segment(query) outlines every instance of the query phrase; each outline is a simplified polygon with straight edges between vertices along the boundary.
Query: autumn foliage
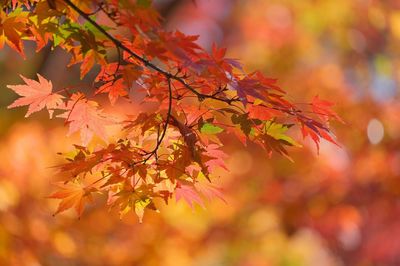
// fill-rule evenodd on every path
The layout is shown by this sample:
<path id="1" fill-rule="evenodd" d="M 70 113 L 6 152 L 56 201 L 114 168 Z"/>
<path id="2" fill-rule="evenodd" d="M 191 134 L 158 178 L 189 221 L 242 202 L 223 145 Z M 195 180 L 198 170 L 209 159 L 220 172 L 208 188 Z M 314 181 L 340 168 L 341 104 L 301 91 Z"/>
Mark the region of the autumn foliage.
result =
<path id="1" fill-rule="evenodd" d="M 74 150 L 66 155 L 67 162 L 57 167 L 65 180 L 56 184 L 57 190 L 49 197 L 61 200 L 55 214 L 71 208 L 81 215 L 87 202 L 91 201 L 93 195 L 99 193 L 107 196 L 107 205 L 118 208 L 121 216 L 132 210 L 142 219 L 145 209 L 157 210 L 158 198 L 167 203 L 173 198 L 186 201 L 191 207 L 195 204 L 204 205 L 204 200 L 224 199 L 220 189 L 212 183 L 216 179 L 215 168 L 227 169 L 223 160 L 228 156 L 224 151 L 224 142 L 232 136 L 239 139 L 244 145 L 257 144 L 265 150 L 265 156 L 279 154 L 291 160 L 288 148 L 302 146 L 291 137 L 290 131 L 300 131 L 303 137 L 310 137 L 318 148 L 321 138 L 336 144 L 335 139 L 329 128 L 329 120 L 342 120 L 331 110 L 332 104 L 315 96 L 310 103 L 297 104 L 291 101 L 275 79 L 267 77 L 259 71 L 248 73 L 238 59 L 226 58 L 226 49 L 213 45 L 209 53 L 195 42 L 199 36 L 188 36 L 178 31 L 167 31 L 162 28 L 160 15 L 154 10 L 150 0 L 124 1 L 82 1 L 60 0 L 16 1 L 5 1 L 0 12 L 0 49 L 6 45 L 24 56 L 24 45 L 29 41 L 35 43 L 37 52 L 45 47 L 60 48 L 72 56 L 69 65 L 80 64 L 80 79 L 84 78 L 88 73 L 97 72 L 89 88 L 69 86 L 63 87 L 53 87 L 50 77 L 44 77 L 38 73 L 34 79 L 21 76 L 22 84 L 7 86 L 20 96 L 9 108 L 28 106 L 26 117 L 44 109 L 48 111 L 50 118 L 61 118 L 69 129 L 68 135 L 79 133 L 81 142 L 74 145 Z"/>
<path id="2" fill-rule="evenodd" d="M 245 110 L 256 115 L 260 120 L 274 122 L 269 131 L 284 126 L 284 134 L 303 146 L 286 146 L 288 154 L 293 161 L 248 139 L 243 146 L 243 134 L 229 133 L 217 115 L 202 131 L 214 131 L 221 144 L 212 140 L 204 146 L 213 157 L 220 159 L 209 169 L 211 182 L 199 178 L 196 183 L 175 183 L 167 204 L 159 197 L 151 198 L 157 211 L 145 208 L 142 224 L 132 208 L 120 219 L 120 202 L 108 203 L 109 194 L 95 185 L 91 187 L 101 176 L 95 169 L 79 182 L 64 182 L 72 179 L 74 171 L 60 171 L 62 166 L 77 155 L 74 144 L 95 152 L 125 136 L 131 130 L 113 122 L 134 119 L 141 113 L 152 115 L 157 102 L 149 100 L 136 83 L 112 105 L 107 93 L 93 94 L 100 84 L 93 84 L 101 69 L 98 63 L 81 79 L 81 63 L 68 66 L 73 54 L 50 41 L 38 53 L 36 42 L 22 39 L 24 57 L 6 42 L 0 52 L 0 125 L 0 265 L 127 265 L 154 266 L 221 265 L 244 266 L 371 266 L 375 265 L 396 266 L 400 264 L 400 200 L 400 116 L 399 91 L 400 79 L 398 49 L 400 41 L 400 4 L 397 0 L 381 1 L 337 0 L 333 1 L 229 0 L 153 0 L 152 5 L 160 15 L 160 28 L 173 32 L 178 29 L 188 35 L 199 35 L 195 43 L 211 54 L 214 41 L 217 47 L 228 47 L 225 57 L 239 59 L 246 73 L 258 71 L 279 80 L 275 83 L 287 93 L 283 97 L 313 119 L 321 119 L 309 103 L 328 100 L 337 104 L 333 108 L 346 123 L 330 123 L 340 147 L 320 137 L 319 151 L 311 137 L 302 138 L 302 128 L 291 115 L 263 116 L 263 109 L 248 103 Z M 87 145 L 83 145 L 79 130 L 68 135 L 69 126 L 61 116 L 66 111 L 55 109 L 51 120 L 46 107 L 24 119 L 30 107 L 6 108 L 16 100 L 25 98 L 6 86 L 27 86 L 21 76 L 45 85 L 48 80 L 54 93 L 64 96 L 62 106 L 69 100 L 70 94 L 81 92 L 88 100 L 95 101 L 110 124 L 105 127 L 107 142 L 95 133 Z M 104 13 L 85 10 L 114 37 L 131 36 L 126 28 L 118 28 Z M 115 47 L 106 50 L 107 60 L 117 62 L 118 52 Z M 167 131 L 180 136 L 179 128 L 170 119 Z M 60 203 L 67 198 L 61 209 L 74 202 L 72 207 L 53 217 Z M 167 112 L 163 111 L 158 122 L 163 129 Z M 80 208 L 80 198 L 85 212 L 77 219 L 76 208 Z M 169 69 L 157 58 L 152 61 L 164 70 Z M 146 150 L 152 150 L 156 141 L 148 139 Z M 197 97 L 186 91 L 186 100 L 196 101 Z M 180 111 L 174 93 L 173 110 Z M 318 108 L 331 109 L 331 103 L 323 103 Z M 166 134 L 163 142 L 167 143 L 175 135 Z M 178 121 L 185 122 L 185 117 L 174 114 Z M 84 17 L 78 17 L 78 24 L 85 24 Z M 21 0 L 22 11 L 29 11 Z M 193 207 L 184 199 L 188 194 Z M 0 6 L 12 3 L 0 0 Z M 84 196 L 84 186 L 91 195 Z M 234 115 L 226 114 L 227 122 Z M 54 193 L 59 199 L 49 198 Z"/>

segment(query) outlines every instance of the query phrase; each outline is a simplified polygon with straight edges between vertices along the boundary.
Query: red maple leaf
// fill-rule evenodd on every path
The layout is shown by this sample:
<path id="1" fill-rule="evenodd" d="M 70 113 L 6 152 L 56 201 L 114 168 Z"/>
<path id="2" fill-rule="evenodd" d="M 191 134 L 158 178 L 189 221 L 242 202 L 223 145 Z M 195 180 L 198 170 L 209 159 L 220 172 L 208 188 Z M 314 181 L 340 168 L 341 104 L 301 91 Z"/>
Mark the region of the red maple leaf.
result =
<path id="1" fill-rule="evenodd" d="M 18 99 L 7 107 L 10 108 L 29 105 L 28 111 L 25 116 L 26 117 L 30 116 L 33 113 L 41 110 L 46 107 L 48 110 L 51 119 L 55 109 L 60 107 L 63 103 L 62 99 L 65 98 L 61 95 L 56 93 L 52 93 L 52 83 L 44 78 L 39 74 L 37 74 L 39 81 L 32 80 L 25 77 L 21 75 L 21 78 L 25 81 L 26 85 L 8 85 L 7 87 L 11 89 L 19 95 L 24 97 Z"/>
<path id="2" fill-rule="evenodd" d="M 345 122 L 332 110 L 331 109 L 334 104 L 331 102 L 324 100 L 320 100 L 319 96 L 315 96 L 312 101 L 311 105 L 313 112 L 317 114 L 323 121 L 327 121 L 331 118 L 333 118 L 343 123 Z"/>

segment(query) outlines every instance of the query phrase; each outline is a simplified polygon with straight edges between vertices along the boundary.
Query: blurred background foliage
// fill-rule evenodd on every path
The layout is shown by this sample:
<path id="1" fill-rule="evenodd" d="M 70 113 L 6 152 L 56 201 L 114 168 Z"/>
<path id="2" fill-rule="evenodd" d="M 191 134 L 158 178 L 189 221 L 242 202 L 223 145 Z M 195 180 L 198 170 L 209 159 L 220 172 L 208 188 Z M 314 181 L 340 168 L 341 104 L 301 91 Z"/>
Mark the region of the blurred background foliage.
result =
<path id="1" fill-rule="evenodd" d="M 399 90 L 400 70 L 400 2 L 396 0 L 275 0 L 203 0 L 189 1 L 159 0 L 154 2 L 165 18 L 164 27 L 202 36 L 198 41 L 208 49 L 214 42 L 229 47 L 230 56 L 241 59 L 248 70 L 260 69 L 269 76 L 279 78 L 279 84 L 288 91 L 294 101 L 301 103 L 316 95 L 336 103 L 335 109 L 347 123 L 332 125 L 342 147 L 322 142 L 319 155 L 309 140 L 304 141 L 304 148 L 290 150 L 295 163 L 274 155 L 270 160 L 258 147 L 245 147 L 233 140 L 225 148 L 229 155 L 227 162 L 231 172 L 221 172 L 218 184 L 223 187 L 227 203 L 220 201 L 210 202 L 205 210 L 199 207 L 192 210 L 181 202 L 162 207 L 161 213 L 146 212 L 143 224 L 139 224 L 133 213 L 120 221 L 116 212 L 106 210 L 95 203 L 86 209 L 84 216 L 79 221 L 72 211 L 52 218 L 56 202 L 46 198 L 58 176 L 51 167 L 63 161 L 55 153 L 68 151 L 76 139 L 65 137 L 66 130 L 60 122 L 48 120 L 45 113 L 36 114 L 28 120 L 23 120 L 24 110 L 6 110 L 15 96 L 6 89 L 5 84 L 18 84 L 18 72 L 32 78 L 38 71 L 59 86 L 67 84 L 81 84 L 77 68 L 65 68 L 69 56 L 49 49 L 37 54 L 31 48 L 25 61 L 8 48 L 0 52 L 0 154 L 0 265 L 113 265 L 218 266 L 229 265 L 252 266 L 273 266 L 400 265 L 400 114 Z M 97 197 L 96 202 L 104 201 L 104 197 Z"/>

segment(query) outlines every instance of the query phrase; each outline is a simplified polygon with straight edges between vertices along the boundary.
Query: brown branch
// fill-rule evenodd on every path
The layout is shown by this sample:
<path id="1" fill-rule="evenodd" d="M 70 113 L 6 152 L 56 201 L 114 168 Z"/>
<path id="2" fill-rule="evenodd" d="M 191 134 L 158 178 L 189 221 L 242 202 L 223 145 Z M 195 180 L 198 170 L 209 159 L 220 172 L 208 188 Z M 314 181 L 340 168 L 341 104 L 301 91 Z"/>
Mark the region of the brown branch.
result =
<path id="1" fill-rule="evenodd" d="M 178 82 L 191 92 L 196 95 L 199 101 L 203 101 L 205 99 L 211 99 L 225 103 L 239 108 L 240 107 L 235 105 L 232 103 L 239 102 L 240 104 L 241 100 L 237 97 L 229 98 L 221 98 L 217 96 L 220 91 L 211 95 L 202 93 L 198 91 L 184 80 L 188 77 L 180 77 L 171 73 L 152 63 L 148 60 L 134 52 L 126 46 L 120 41 L 110 34 L 90 17 L 88 14 L 83 11 L 69 0 L 62 0 L 80 15 L 97 29 L 111 41 L 120 49 L 125 51 L 133 57 L 139 61 L 146 67 L 158 72 L 164 76 L 168 81 L 169 87 L 172 79 Z M 289 110 L 275 106 L 271 107 L 264 105 L 260 105 L 268 109 L 272 109 L 277 110 L 282 112 L 299 118 L 302 120 L 310 120 L 310 118 L 306 116 L 301 114 L 301 111 L 297 109 Z M 318 126 L 327 131 L 329 130 L 326 127 L 319 123 Z M 170 105 L 172 100 L 172 93 L 170 93 Z M 150 153 L 154 155 L 154 151 Z M 157 141 L 157 147 L 159 144 Z"/>
<path id="2" fill-rule="evenodd" d="M 157 158 L 157 152 L 164 138 L 165 138 L 166 132 L 167 131 L 170 119 L 172 116 L 172 103 L 173 99 L 172 96 L 171 79 L 169 78 L 167 79 L 168 85 L 168 91 L 169 95 L 168 100 L 169 100 L 168 105 L 168 109 L 166 118 L 164 126 L 163 131 L 159 137 L 157 137 L 157 141 L 156 146 L 152 151 L 148 153 L 147 157 L 141 161 L 135 163 L 135 164 L 142 163 L 146 163 L 151 157 L 155 155 Z"/>
<path id="3" fill-rule="evenodd" d="M 124 45 L 124 44 L 110 34 L 90 17 L 90 16 L 80 9 L 74 4 L 69 0 L 64 0 L 64 2 L 74 10 L 97 29 L 103 34 L 119 48 L 125 51 L 129 54 L 134 58 L 143 63 L 145 67 L 152 69 L 160 73 L 170 80 L 175 80 L 182 84 L 186 88 L 196 95 L 199 100 L 203 100 L 207 98 L 216 100 L 224 102 L 228 104 L 232 104 L 232 102 L 239 101 L 239 99 L 225 99 L 219 98 L 213 95 L 209 95 L 200 93 L 187 83 L 184 79 L 173 74 L 163 69 L 152 63 L 143 57 L 137 54 Z"/>
<path id="4" fill-rule="evenodd" d="M 124 45 L 124 44 L 110 34 L 90 17 L 90 16 L 80 9 L 74 4 L 69 0 L 64 0 L 65 3 L 73 9 L 103 34 L 119 48 L 127 52 L 134 58 L 138 60 L 143 63 L 145 67 L 152 69 L 160 73 L 166 77 L 170 81 L 175 80 L 181 84 L 190 91 L 197 96 L 200 101 L 207 99 L 211 99 L 223 102 L 232 106 L 234 102 L 240 102 L 240 99 L 236 97 L 228 99 L 220 98 L 216 96 L 222 91 L 218 89 L 218 92 L 210 95 L 201 93 L 199 92 L 185 81 L 185 77 L 180 77 L 169 72 L 152 63 L 143 57 L 137 54 Z M 297 109 L 296 111 L 281 109 L 280 108 L 264 106 L 264 107 L 281 111 L 291 115 L 306 117 L 298 114 Z"/>

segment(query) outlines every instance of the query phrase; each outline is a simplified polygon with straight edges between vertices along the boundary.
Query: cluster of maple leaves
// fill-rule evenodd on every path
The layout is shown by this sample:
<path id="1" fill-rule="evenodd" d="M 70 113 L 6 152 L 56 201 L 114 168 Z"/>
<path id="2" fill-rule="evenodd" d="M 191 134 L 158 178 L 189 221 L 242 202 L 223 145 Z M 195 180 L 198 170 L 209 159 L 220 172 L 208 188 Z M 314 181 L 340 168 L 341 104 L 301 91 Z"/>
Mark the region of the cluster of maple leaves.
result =
<path id="1" fill-rule="evenodd" d="M 225 168 L 224 159 L 227 155 L 221 150 L 226 136 L 233 135 L 245 144 L 252 141 L 265 149 L 267 154 L 275 152 L 290 158 L 286 147 L 301 146 L 286 133 L 294 125 L 299 126 L 304 137 L 310 136 L 318 147 L 321 138 L 336 143 L 328 127 L 329 119 L 341 120 L 331 109 L 331 103 L 315 97 L 311 103 L 299 107 L 285 99 L 285 91 L 278 86 L 275 79 L 267 78 L 261 72 L 246 73 L 239 61 L 225 57 L 226 50 L 214 45 L 211 52 L 207 52 L 196 43 L 197 36 L 187 36 L 178 31 L 170 32 L 163 30 L 160 18 L 150 0 L 118 1 L 25 0 L 21 1 L 5 1 L 0 12 L 0 49 L 6 44 L 24 57 L 24 41 L 34 41 L 39 52 L 44 46 L 59 47 L 71 55 L 71 65 L 80 63 L 81 78 L 85 77 L 97 64 L 101 68 L 92 84 L 92 90 L 88 93 L 82 88 L 53 88 L 51 81 L 38 74 L 38 81 L 21 76 L 25 84 L 7 86 L 21 96 L 8 107 L 28 106 L 27 116 L 46 108 L 51 116 L 64 119 L 69 128 L 69 134 L 80 132 L 81 142 L 67 157 L 68 162 L 58 168 L 70 177 L 64 182 L 57 184 L 59 188 L 51 197 L 61 200 L 56 213 L 73 208 L 81 215 L 87 201 L 91 200 L 95 192 L 108 195 L 107 205 L 118 207 L 121 215 L 133 210 L 141 221 L 146 208 L 156 210 L 155 199 L 159 198 L 167 202 L 175 195 L 176 200 L 183 199 L 191 206 L 195 203 L 203 205 L 204 199 L 223 198 L 220 190 L 211 183 L 214 178 L 216 167 Z M 127 102 L 141 106 L 141 111 L 133 115 L 127 111 L 115 117 L 104 110 L 109 105 L 114 107 Z M 101 139 L 92 146 L 94 135 Z M 108 104 L 103 100 L 102 93 L 108 96 Z"/>

